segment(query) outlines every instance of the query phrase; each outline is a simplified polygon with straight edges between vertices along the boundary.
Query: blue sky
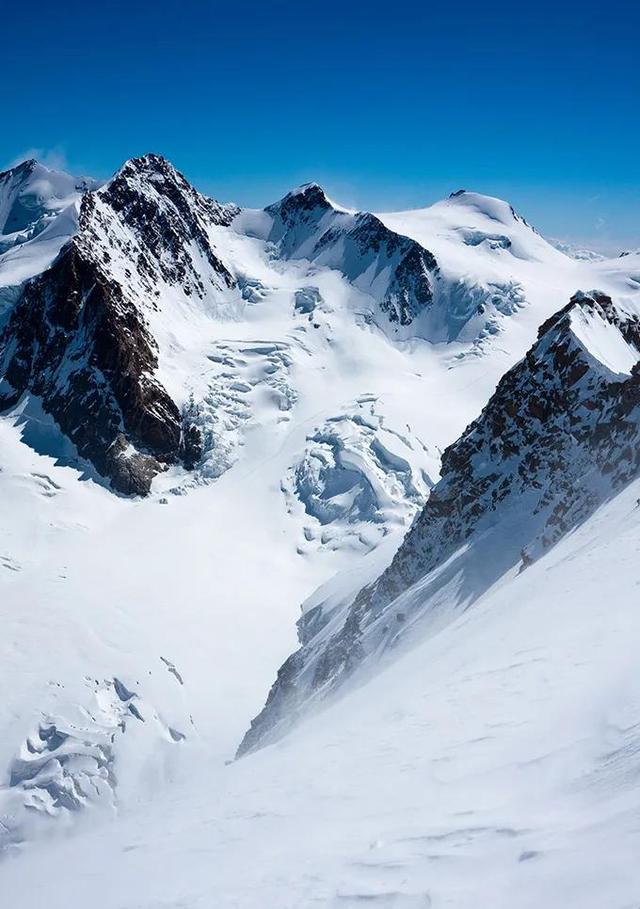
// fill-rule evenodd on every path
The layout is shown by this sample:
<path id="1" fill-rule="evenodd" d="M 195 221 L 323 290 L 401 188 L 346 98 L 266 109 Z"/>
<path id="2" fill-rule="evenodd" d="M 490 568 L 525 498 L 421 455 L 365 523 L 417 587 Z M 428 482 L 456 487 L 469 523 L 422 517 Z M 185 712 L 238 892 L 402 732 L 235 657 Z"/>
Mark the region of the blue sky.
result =
<path id="1" fill-rule="evenodd" d="M 315 179 L 342 203 L 377 210 L 423 206 L 460 187 L 506 197 L 545 233 L 612 249 L 640 244 L 640 66 L 638 56 L 640 13 L 635 2 L 561 2 L 409 2 L 402 0 L 309 3 L 182 0 L 178 2 L 29 2 L 3 5 L 3 101 L 0 116 L 0 167 L 35 150 L 48 161 L 63 162 L 72 170 L 106 177 L 130 156 L 154 150 L 166 155 L 200 188 L 217 197 L 251 205 L 264 205 L 300 182 Z"/>

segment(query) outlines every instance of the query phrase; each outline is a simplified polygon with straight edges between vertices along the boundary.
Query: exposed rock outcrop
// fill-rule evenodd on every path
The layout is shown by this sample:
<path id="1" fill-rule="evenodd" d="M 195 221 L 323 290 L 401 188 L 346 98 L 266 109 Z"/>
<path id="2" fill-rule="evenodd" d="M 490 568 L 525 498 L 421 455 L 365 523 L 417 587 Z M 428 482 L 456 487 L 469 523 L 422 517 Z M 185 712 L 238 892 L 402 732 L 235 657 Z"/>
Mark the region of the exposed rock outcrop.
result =
<path id="1" fill-rule="evenodd" d="M 216 254 L 207 234 L 207 227 L 228 223 L 237 209 L 223 206 L 198 194 L 170 164 L 156 155 L 130 160 L 102 190 L 85 194 L 81 203 L 78 232 L 63 249 L 50 268 L 24 286 L 0 341 L 0 409 L 12 406 L 26 392 L 39 396 L 44 410 L 52 416 L 77 449 L 121 494 L 147 494 L 153 478 L 164 466 L 182 460 L 189 468 L 197 461 L 202 447 L 197 426 L 184 426 L 179 409 L 157 377 L 158 347 L 147 318 L 156 308 L 163 286 L 177 289 L 187 297 L 234 286 L 235 279 Z"/>
<path id="2" fill-rule="evenodd" d="M 49 269 L 26 286 L 6 329 L 1 363 L 0 408 L 11 406 L 27 391 L 41 397 L 44 410 L 51 414 L 82 455 L 123 494 L 145 494 L 162 463 L 175 463 L 179 455 L 181 432 L 179 409 L 152 375 L 158 362 L 154 343 L 139 312 L 117 283 L 106 276 L 73 240 Z"/>

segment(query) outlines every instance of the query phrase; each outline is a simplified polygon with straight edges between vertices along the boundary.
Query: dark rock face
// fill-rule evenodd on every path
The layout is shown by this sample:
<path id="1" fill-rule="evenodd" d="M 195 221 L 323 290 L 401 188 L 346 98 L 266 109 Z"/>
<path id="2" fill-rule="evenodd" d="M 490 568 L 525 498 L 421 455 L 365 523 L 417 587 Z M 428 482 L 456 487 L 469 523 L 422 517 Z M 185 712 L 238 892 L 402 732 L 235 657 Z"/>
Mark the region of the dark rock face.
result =
<path id="1" fill-rule="evenodd" d="M 379 272 L 385 267 L 385 263 L 393 263 L 392 275 L 381 301 L 381 307 L 388 315 L 391 322 L 397 322 L 402 325 L 409 325 L 433 301 L 432 276 L 437 274 L 438 266 L 434 256 L 415 241 L 391 231 L 373 214 L 362 213 L 356 216 L 356 224 L 347 237 L 347 257 L 351 242 L 364 265 L 374 255 L 379 261 Z"/>
<path id="2" fill-rule="evenodd" d="M 167 465 L 181 461 L 191 469 L 202 455 L 202 441 L 198 427 L 184 424 L 177 406 L 156 377 L 158 348 L 144 313 L 155 309 L 162 284 L 179 287 L 185 295 L 205 296 L 208 283 L 217 289 L 233 287 L 235 279 L 216 255 L 206 234 L 207 225 L 228 224 L 238 210 L 223 206 L 198 194 L 164 159 L 151 155 L 129 161 L 103 190 L 87 193 L 82 199 L 78 230 L 49 269 L 25 285 L 0 340 L 0 408 L 12 407 L 24 392 L 34 393 L 83 456 L 122 494 L 139 495 L 148 494 L 153 477 Z"/>
<path id="3" fill-rule="evenodd" d="M 127 162 L 100 194 L 89 194 L 84 197 L 80 214 L 80 229 L 88 245 L 97 244 L 104 247 L 104 234 L 108 235 L 109 243 L 103 254 L 110 257 L 121 255 L 127 258 L 131 269 L 139 275 L 147 292 L 154 295 L 159 278 L 171 285 L 179 284 L 187 295 L 194 293 L 202 297 L 206 290 L 199 263 L 194 262 L 190 247 L 195 247 L 210 266 L 219 287 L 234 287 L 235 280 L 213 249 L 206 234 L 206 225 L 228 225 L 239 210 L 234 206 L 223 206 L 199 193 L 162 157 L 151 154 Z M 124 240 L 110 226 L 116 221 L 127 225 L 129 236 Z"/>
<path id="4" fill-rule="evenodd" d="M 270 241 L 278 244 L 283 255 L 294 257 L 305 234 L 313 234 L 324 216 L 335 211 L 320 186 L 312 182 L 302 187 L 297 191 L 288 194 L 279 202 L 267 207 L 265 211 L 273 218 L 273 226 L 269 237 Z"/>
<path id="5" fill-rule="evenodd" d="M 119 285 L 105 276 L 72 240 L 49 270 L 27 284 L 5 331 L 0 367 L 2 377 L 0 408 L 12 405 L 27 390 L 41 397 L 44 409 L 50 413 L 84 458 L 90 460 L 101 474 L 110 478 L 115 489 L 126 494 L 146 494 L 152 478 L 164 464 L 178 460 L 181 432 L 179 411 L 162 386 L 152 377 L 157 363 L 154 343 L 138 311 L 123 293 Z M 127 455 L 129 443 L 144 452 Z"/>
<path id="6" fill-rule="evenodd" d="M 438 266 L 434 256 L 418 243 L 387 228 L 375 215 L 364 212 L 353 214 L 335 209 L 317 184 L 308 184 L 265 210 L 274 220 L 268 239 L 277 244 L 280 254 L 290 258 L 302 257 L 340 270 L 346 278 L 364 291 L 371 291 L 371 286 L 385 272 L 384 286 L 376 288 L 375 296 L 390 322 L 407 326 L 433 302 L 433 280 L 438 274 Z"/>
<path id="7" fill-rule="evenodd" d="M 613 375 L 595 361 L 574 333 L 572 320 L 583 317 L 616 327 L 640 360 L 640 326 L 636 317 L 620 313 L 606 295 L 578 295 L 540 328 L 538 340 L 524 359 L 505 375 L 481 415 L 443 455 L 442 476 L 391 565 L 377 583 L 369 599 L 372 604 L 387 600 L 441 563 L 455 547 L 465 542 L 478 526 L 486 526 L 493 515 L 498 515 L 502 504 L 528 494 L 535 523 L 526 525 L 528 558 L 536 558 L 587 517 L 607 494 L 629 482 L 640 471 L 640 371 L 637 364 L 628 377 Z"/>
<path id="8" fill-rule="evenodd" d="M 596 292 L 578 295 L 540 328 L 538 340 L 523 359 L 504 376 L 482 413 L 443 454 L 442 476 L 389 567 L 377 580 L 339 610 L 325 614 L 319 605 L 299 622 L 301 647 L 282 667 L 263 710 L 253 722 L 238 750 L 240 755 L 281 735 L 312 698 L 317 700 L 336 688 L 371 653 L 394 643 L 408 615 L 400 597 L 420 580 L 421 594 L 410 602 L 412 610 L 429 609 L 430 595 L 437 594 L 449 560 L 468 547 L 475 549 L 476 559 L 455 563 L 452 571 L 468 605 L 510 568 L 519 564 L 522 570 L 593 513 L 601 503 L 640 473 L 640 323 L 637 317 L 615 306 L 608 296 Z M 588 349 L 590 328 L 614 333 L 633 368 L 615 371 Z M 468 593 L 464 592 L 466 570 L 473 574 Z M 435 568 L 434 581 L 426 581 Z"/>

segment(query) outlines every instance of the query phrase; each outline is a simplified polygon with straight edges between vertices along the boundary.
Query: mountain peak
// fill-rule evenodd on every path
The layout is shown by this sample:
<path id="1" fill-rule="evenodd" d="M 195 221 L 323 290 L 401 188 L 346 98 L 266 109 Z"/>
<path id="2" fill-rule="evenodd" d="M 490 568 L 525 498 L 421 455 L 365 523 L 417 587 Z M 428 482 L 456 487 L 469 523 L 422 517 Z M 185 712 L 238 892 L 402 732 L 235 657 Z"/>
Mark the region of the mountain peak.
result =
<path id="1" fill-rule="evenodd" d="M 309 212 L 315 210 L 325 212 L 333 209 L 334 207 L 319 184 L 314 182 L 309 182 L 300 185 L 289 192 L 280 200 L 266 208 L 269 213 L 280 212 L 285 216 L 294 212 Z"/>
<path id="2" fill-rule="evenodd" d="M 310 181 L 301 184 L 289 192 L 288 195 L 292 196 L 301 195 L 307 196 L 308 195 L 321 195 L 326 198 L 323 188 L 315 181 Z"/>
<path id="3" fill-rule="evenodd" d="M 124 162 L 114 176 L 114 180 L 119 177 L 129 178 L 138 175 L 150 179 L 157 176 L 168 177 L 174 179 L 178 176 L 182 176 L 168 159 L 155 153 L 148 153 L 141 156 L 131 158 Z"/>
<path id="4" fill-rule="evenodd" d="M 0 173 L 0 181 L 11 175 L 19 175 L 23 176 L 32 172 L 39 163 L 35 158 L 30 158 L 24 160 Z"/>
<path id="5" fill-rule="evenodd" d="M 507 225 L 511 224 L 514 220 L 523 224 L 527 225 L 526 220 L 516 212 L 513 206 L 508 202 L 499 198 L 471 191 L 460 189 L 450 194 L 443 204 L 450 205 L 464 206 L 476 212 L 502 224 Z"/>

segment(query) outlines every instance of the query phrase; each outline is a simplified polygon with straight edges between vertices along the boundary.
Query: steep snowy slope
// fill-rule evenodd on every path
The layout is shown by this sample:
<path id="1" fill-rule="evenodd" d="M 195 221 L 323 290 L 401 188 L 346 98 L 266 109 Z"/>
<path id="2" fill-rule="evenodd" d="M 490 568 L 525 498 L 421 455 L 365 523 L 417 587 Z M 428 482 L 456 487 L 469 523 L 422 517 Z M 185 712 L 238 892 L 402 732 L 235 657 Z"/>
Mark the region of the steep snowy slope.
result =
<path id="1" fill-rule="evenodd" d="M 636 482 L 521 575 L 512 570 L 503 582 L 443 630 L 417 638 L 373 677 L 279 743 L 226 767 L 208 760 L 193 764 L 192 777 L 162 790 L 144 810 L 123 810 L 116 821 L 69 840 L 32 850 L 1 868 L 4 900 L 23 909 L 88 905 L 101 909 L 176 906 L 203 909 L 214 901 L 218 909 L 296 909 L 313 906 L 353 909 L 363 905 L 399 909 L 503 907 L 507 909 L 632 907 L 637 896 L 638 811 L 640 807 L 637 766 L 640 695 L 635 669 L 640 619 L 637 608 L 640 486 Z"/>
<path id="2" fill-rule="evenodd" d="M 445 621 L 471 604 L 517 563 L 524 569 L 594 511 L 597 506 L 637 475 L 640 468 L 640 305 L 630 303 L 615 306 L 609 297 L 596 293 L 575 295 L 570 304 L 541 326 L 537 342 L 520 362 L 502 378 L 496 391 L 481 414 L 443 454 L 441 477 L 389 567 L 374 584 L 336 604 L 334 597 L 307 610 L 300 623 L 301 648 L 282 666 L 263 712 L 254 722 L 240 749 L 241 753 L 282 733 L 308 704 L 327 695 L 373 655 L 393 647 L 398 637 L 411 634 L 410 627 L 421 618 L 423 609 Z"/>

